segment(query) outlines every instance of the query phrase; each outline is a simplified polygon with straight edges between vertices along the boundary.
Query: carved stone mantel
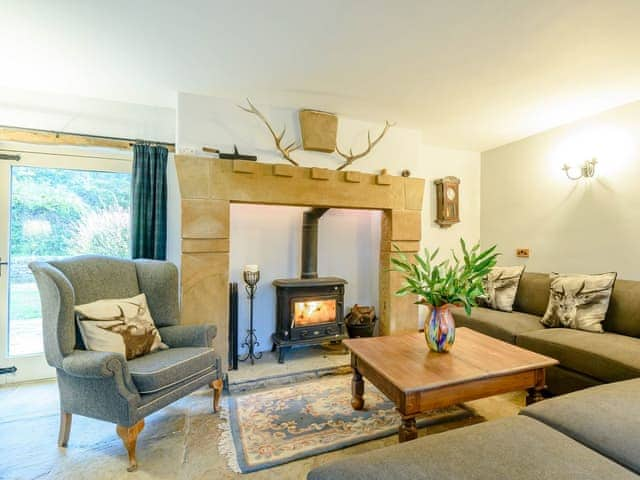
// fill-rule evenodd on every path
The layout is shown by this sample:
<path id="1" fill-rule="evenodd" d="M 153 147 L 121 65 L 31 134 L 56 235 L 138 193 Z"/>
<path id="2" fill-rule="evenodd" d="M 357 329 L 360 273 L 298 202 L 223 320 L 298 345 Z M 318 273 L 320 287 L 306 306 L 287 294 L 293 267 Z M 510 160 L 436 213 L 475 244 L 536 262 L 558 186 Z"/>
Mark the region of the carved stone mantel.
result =
<path id="1" fill-rule="evenodd" d="M 230 203 L 241 203 L 338 208 L 373 209 L 382 211 L 379 281 L 379 314 L 381 333 L 386 335 L 416 330 L 418 325 L 417 307 L 411 297 L 397 297 L 392 293 L 400 287 L 402 277 L 396 272 L 389 271 L 392 243 L 398 245 L 403 252 L 413 253 L 419 250 L 422 226 L 422 207 L 425 179 L 369 174 L 360 172 L 298 167 L 282 164 L 271 164 L 239 160 L 223 160 L 183 155 L 175 155 L 182 201 L 181 250 L 181 280 L 182 322 L 186 324 L 215 323 L 219 331 L 213 345 L 221 356 L 226 371 L 228 350 L 228 296 L 230 228 Z"/>

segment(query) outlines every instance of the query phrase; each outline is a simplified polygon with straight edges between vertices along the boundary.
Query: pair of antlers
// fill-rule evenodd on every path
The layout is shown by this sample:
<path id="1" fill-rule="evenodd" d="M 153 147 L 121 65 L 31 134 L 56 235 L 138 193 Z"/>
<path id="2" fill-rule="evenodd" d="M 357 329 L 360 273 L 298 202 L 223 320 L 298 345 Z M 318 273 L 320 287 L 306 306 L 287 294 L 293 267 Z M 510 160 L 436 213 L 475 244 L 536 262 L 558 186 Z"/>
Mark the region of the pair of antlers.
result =
<path id="1" fill-rule="evenodd" d="M 282 145 L 282 141 L 286 133 L 286 125 L 283 129 L 280 134 L 276 133 L 265 116 L 247 99 L 249 107 L 239 106 L 243 111 L 256 115 L 266 125 L 274 140 L 276 147 L 283 157 L 285 159 L 294 165 L 298 166 L 297 162 L 291 158 L 291 153 L 300 148 L 300 145 L 294 141 L 285 146 Z M 394 124 L 386 121 L 383 130 L 376 139 L 372 141 L 370 130 L 367 134 L 368 145 L 366 149 L 360 153 L 354 154 L 351 148 L 348 154 L 344 153 L 336 146 L 336 153 L 345 159 L 345 162 L 337 168 L 338 171 L 347 167 L 357 160 L 369 154 L 373 148 L 377 145 L 387 132 Z"/>
<path id="2" fill-rule="evenodd" d="M 277 134 L 271 126 L 266 118 L 251 102 L 247 97 L 249 108 L 239 105 L 239 107 L 246 112 L 256 115 L 267 127 L 274 139 L 276 147 L 280 152 L 284 158 L 297 167 L 298 163 L 291 158 L 290 154 L 294 151 L 300 148 L 300 145 L 294 141 L 285 146 L 282 146 L 282 141 L 286 132 L 286 125 L 280 134 Z"/>

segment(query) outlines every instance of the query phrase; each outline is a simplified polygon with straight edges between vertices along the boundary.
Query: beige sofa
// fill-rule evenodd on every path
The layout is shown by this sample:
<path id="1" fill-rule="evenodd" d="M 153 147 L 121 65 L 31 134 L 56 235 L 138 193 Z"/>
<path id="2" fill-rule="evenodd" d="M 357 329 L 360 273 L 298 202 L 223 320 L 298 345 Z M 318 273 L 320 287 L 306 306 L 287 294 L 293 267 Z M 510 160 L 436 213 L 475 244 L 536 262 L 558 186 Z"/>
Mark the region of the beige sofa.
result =
<path id="1" fill-rule="evenodd" d="M 595 333 L 563 328 L 546 328 L 539 322 L 545 312 L 549 297 L 549 275 L 540 273 L 523 273 L 514 304 L 514 311 L 510 313 L 476 307 L 468 317 L 462 308 L 455 308 L 453 312 L 457 326 L 469 328 L 559 360 L 560 366 L 547 369 L 547 385 L 551 393 L 559 394 L 595 385 L 640 377 L 640 281 L 617 280 L 614 287 L 608 313 L 603 326 L 606 333 Z"/>

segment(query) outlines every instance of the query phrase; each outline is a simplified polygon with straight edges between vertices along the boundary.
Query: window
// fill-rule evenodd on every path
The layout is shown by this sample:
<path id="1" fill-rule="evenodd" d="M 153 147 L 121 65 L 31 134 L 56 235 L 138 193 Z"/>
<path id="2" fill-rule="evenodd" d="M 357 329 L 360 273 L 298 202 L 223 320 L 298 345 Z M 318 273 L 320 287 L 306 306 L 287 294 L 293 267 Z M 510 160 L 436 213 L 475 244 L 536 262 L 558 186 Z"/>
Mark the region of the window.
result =
<path id="1" fill-rule="evenodd" d="M 50 260 L 70 256 L 89 253 L 123 257 L 129 257 L 129 232 L 130 174 L 126 173 L 19 166 L 12 166 L 11 172 L 10 217 L 9 316 L 9 356 L 29 355 L 41 353 L 43 348 L 40 301 L 36 285 L 28 266 L 30 262 L 38 260 Z"/>

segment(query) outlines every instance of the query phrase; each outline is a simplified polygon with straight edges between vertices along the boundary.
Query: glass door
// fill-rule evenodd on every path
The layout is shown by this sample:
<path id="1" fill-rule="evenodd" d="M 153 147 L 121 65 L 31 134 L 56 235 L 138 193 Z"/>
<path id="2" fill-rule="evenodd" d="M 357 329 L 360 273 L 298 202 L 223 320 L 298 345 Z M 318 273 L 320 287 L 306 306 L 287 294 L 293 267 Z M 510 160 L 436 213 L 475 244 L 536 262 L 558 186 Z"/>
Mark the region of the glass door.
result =
<path id="1" fill-rule="evenodd" d="M 0 153 L 19 155 L 20 161 L 0 160 L 0 256 L 7 265 L 0 265 L 0 368 L 16 370 L 12 373 L 0 375 L 0 383 L 25 381 L 51 377 L 55 375 L 44 359 L 40 300 L 35 281 L 28 266 L 31 261 L 53 260 L 70 256 L 90 253 L 123 257 L 129 257 L 129 239 L 130 155 L 94 156 L 62 153 L 58 150 L 41 150 L 8 151 L 0 149 Z"/>

